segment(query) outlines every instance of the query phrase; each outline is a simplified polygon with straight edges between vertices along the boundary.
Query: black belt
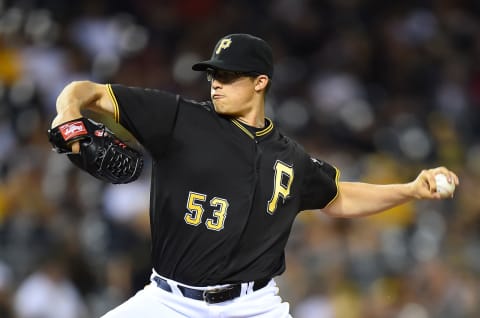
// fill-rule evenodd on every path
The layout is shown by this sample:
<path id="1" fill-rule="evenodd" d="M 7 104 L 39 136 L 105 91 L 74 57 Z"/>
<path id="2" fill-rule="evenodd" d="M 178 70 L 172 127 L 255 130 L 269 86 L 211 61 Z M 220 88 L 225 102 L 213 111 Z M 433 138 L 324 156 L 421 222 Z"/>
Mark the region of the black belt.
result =
<path id="1" fill-rule="evenodd" d="M 219 288 L 204 290 L 195 289 L 187 287 L 181 285 L 177 285 L 184 297 L 186 297 L 197 300 L 201 300 L 206 302 L 210 304 L 223 302 L 226 301 L 231 300 L 241 295 L 241 284 L 234 284 Z M 169 284 L 166 280 L 156 275 L 153 279 L 156 283 L 158 287 L 166 291 L 172 292 L 171 286 Z M 253 287 L 253 291 L 259 290 L 267 285 L 270 279 L 266 279 L 262 280 L 254 281 Z"/>

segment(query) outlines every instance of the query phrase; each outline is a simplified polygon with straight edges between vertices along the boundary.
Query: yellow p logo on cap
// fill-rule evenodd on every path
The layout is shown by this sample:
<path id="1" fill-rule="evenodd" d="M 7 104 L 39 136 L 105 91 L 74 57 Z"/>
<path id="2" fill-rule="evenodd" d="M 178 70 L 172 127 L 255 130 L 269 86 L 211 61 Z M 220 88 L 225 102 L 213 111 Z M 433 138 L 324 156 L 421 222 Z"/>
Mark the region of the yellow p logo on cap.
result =
<path id="1" fill-rule="evenodd" d="M 232 42 L 230 38 L 225 38 L 224 40 L 223 38 L 219 45 L 215 53 L 219 55 L 222 49 L 226 49 L 230 46 Z"/>

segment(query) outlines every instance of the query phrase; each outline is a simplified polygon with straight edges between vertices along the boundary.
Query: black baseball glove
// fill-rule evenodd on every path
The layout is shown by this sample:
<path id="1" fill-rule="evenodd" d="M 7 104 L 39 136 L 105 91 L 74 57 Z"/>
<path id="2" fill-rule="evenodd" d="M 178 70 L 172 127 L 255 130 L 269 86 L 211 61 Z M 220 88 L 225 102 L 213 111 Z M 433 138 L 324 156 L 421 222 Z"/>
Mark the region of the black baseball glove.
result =
<path id="1" fill-rule="evenodd" d="M 83 117 L 67 122 L 48 130 L 48 137 L 56 152 L 67 154 L 68 158 L 77 166 L 88 173 L 97 178 L 114 184 L 127 183 L 134 181 L 138 178 L 142 170 L 144 162 L 142 154 L 138 151 L 127 145 L 119 139 L 104 125 L 87 118 Z M 78 140 L 80 147 L 80 153 L 75 153 L 71 152 L 71 144 Z"/>

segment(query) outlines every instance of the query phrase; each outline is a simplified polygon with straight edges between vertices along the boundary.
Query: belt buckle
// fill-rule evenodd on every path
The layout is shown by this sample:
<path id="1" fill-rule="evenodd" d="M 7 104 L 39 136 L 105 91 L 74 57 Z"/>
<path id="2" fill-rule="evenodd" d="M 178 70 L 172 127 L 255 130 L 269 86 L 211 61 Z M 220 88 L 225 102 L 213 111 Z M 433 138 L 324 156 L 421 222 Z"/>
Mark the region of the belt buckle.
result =
<path id="1" fill-rule="evenodd" d="M 207 303 L 211 304 L 218 303 L 231 299 L 227 297 L 231 294 L 229 292 L 234 289 L 234 286 L 226 286 L 228 287 L 221 288 L 217 288 L 208 290 L 204 290 L 202 294 L 203 300 Z"/>

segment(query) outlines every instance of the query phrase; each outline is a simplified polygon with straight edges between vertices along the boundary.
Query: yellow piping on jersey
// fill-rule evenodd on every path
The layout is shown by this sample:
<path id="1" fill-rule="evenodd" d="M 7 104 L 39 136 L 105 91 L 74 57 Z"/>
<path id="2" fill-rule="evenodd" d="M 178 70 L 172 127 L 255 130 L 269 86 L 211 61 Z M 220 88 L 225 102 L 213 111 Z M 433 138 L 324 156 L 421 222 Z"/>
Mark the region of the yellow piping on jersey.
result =
<path id="1" fill-rule="evenodd" d="M 230 120 L 245 133 L 252 139 L 254 139 L 254 137 L 252 133 L 239 122 L 235 119 Z"/>
<path id="2" fill-rule="evenodd" d="M 273 124 L 271 120 L 267 118 L 266 119 L 268 123 L 266 127 L 263 130 L 256 132 L 256 136 L 259 137 L 263 136 L 267 134 L 273 130 Z"/>
<path id="3" fill-rule="evenodd" d="M 334 167 L 336 172 L 335 181 L 336 186 L 337 190 L 337 192 L 335 196 L 326 204 L 324 208 L 328 207 L 331 203 L 335 201 L 335 200 L 339 195 L 340 190 L 339 188 L 339 184 L 340 172 L 337 168 L 333 166 Z"/>
<path id="4" fill-rule="evenodd" d="M 256 132 L 256 133 L 255 136 L 250 132 L 246 127 L 237 120 L 235 119 L 231 119 L 232 122 L 244 132 L 252 139 L 255 139 L 255 137 L 256 136 L 259 137 L 263 136 L 267 134 L 273 130 L 273 124 L 271 120 L 267 118 L 266 119 L 268 123 L 266 127 L 260 131 Z"/>
<path id="5" fill-rule="evenodd" d="M 114 108 L 114 119 L 116 123 L 119 123 L 120 120 L 119 115 L 119 108 L 117 100 L 111 86 L 111 84 L 106 84 L 107 92 L 108 92 L 113 104 Z"/>

